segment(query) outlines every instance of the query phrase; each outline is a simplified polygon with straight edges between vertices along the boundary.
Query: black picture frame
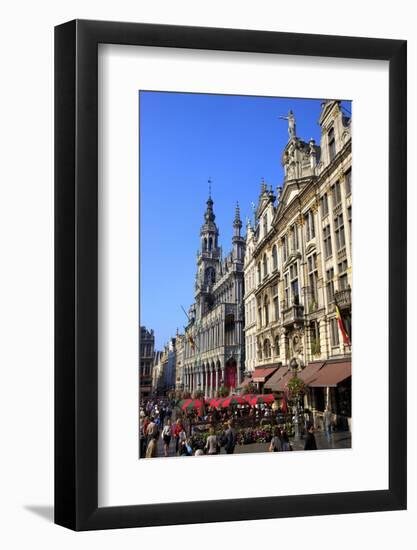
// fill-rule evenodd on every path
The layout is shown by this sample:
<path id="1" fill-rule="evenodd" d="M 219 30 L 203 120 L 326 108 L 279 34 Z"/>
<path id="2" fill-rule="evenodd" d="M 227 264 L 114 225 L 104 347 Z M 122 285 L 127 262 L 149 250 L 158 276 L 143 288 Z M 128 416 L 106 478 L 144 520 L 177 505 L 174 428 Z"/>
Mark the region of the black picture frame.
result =
<path id="1" fill-rule="evenodd" d="M 406 111 L 406 41 L 214 28 L 205 28 L 97 21 L 75 20 L 55 27 L 55 523 L 76 530 L 86 530 L 333 514 L 406 509 Z M 389 408 L 389 488 L 385 490 L 269 497 L 98 508 L 98 313 L 98 45 L 104 43 L 312 56 L 381 60 L 389 61 Z"/>

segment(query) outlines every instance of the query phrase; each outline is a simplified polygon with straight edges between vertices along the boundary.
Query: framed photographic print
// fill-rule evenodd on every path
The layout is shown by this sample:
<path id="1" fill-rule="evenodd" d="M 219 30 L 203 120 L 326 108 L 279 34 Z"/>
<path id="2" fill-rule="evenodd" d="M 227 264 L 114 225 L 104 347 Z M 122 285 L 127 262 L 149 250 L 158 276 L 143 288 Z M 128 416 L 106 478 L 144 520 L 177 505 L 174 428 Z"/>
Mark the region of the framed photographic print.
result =
<path id="1" fill-rule="evenodd" d="M 55 369 L 55 522 L 79 530 L 286 517 L 404 509 L 406 505 L 406 41 L 93 21 L 70 21 L 55 29 L 56 350 Z"/>

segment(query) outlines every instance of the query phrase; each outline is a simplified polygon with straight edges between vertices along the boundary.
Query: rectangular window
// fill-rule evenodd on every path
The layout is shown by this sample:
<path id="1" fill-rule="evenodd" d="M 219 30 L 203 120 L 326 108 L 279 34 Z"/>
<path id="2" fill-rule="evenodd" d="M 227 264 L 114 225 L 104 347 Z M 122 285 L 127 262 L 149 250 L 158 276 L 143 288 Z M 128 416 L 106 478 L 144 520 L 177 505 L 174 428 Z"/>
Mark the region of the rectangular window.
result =
<path id="1" fill-rule="evenodd" d="M 323 230 L 323 234 L 324 252 L 325 258 L 327 258 L 331 257 L 332 253 L 331 234 L 331 230 L 330 225 L 327 225 Z"/>
<path id="2" fill-rule="evenodd" d="M 332 268 L 326 271 L 326 284 L 327 298 L 329 303 L 332 303 L 334 300 L 334 269 Z"/>
<path id="3" fill-rule="evenodd" d="M 344 226 L 343 215 L 342 213 L 337 216 L 336 216 L 334 220 L 335 230 L 335 234 L 336 244 L 337 250 L 341 250 L 345 245 L 345 239 Z"/>
<path id="4" fill-rule="evenodd" d="M 298 233 L 296 224 L 294 224 L 291 228 L 290 232 L 291 234 L 291 247 L 292 251 L 297 251 L 298 249 Z"/>
<path id="5" fill-rule="evenodd" d="M 351 169 L 349 169 L 345 174 L 345 190 L 346 196 L 350 194 L 351 194 Z"/>
<path id="6" fill-rule="evenodd" d="M 331 345 L 334 347 L 339 345 L 339 333 L 338 322 L 336 318 L 332 318 L 330 321 L 330 333 Z"/>
<path id="7" fill-rule="evenodd" d="M 333 207 L 335 207 L 341 203 L 341 197 L 340 182 L 338 181 L 337 180 L 332 189 L 333 203 Z"/>
<path id="8" fill-rule="evenodd" d="M 288 258 L 288 235 L 284 235 L 281 242 L 282 242 L 282 255 L 284 262 L 286 262 Z"/>
<path id="9" fill-rule="evenodd" d="M 312 355 L 317 355 L 321 352 L 320 345 L 320 341 L 319 324 L 316 320 L 311 323 L 311 351 Z"/>
<path id="10" fill-rule="evenodd" d="M 306 238 L 307 242 L 314 238 L 315 237 L 315 233 L 314 216 L 313 212 L 311 210 L 305 215 L 306 233 Z"/>
<path id="11" fill-rule="evenodd" d="M 290 276 L 291 290 L 291 294 L 292 300 L 294 304 L 298 304 L 299 302 L 299 296 L 298 275 L 298 270 L 297 263 L 296 263 L 290 266 Z"/>
<path id="12" fill-rule="evenodd" d="M 275 321 L 278 321 L 279 319 L 279 303 L 278 296 L 275 296 L 273 300 L 274 306 L 274 315 Z"/>
<path id="13" fill-rule="evenodd" d="M 348 288 L 348 279 L 347 270 L 348 266 L 347 261 L 346 259 L 338 264 L 339 286 L 339 290 L 344 290 Z"/>
<path id="14" fill-rule="evenodd" d="M 309 305 L 310 311 L 313 311 L 317 305 L 318 301 L 318 292 L 317 283 L 318 279 L 317 264 L 317 254 L 313 254 L 307 258 L 308 270 L 309 283 L 310 291 L 310 303 Z"/>
<path id="15" fill-rule="evenodd" d="M 328 133 L 328 140 L 329 154 L 330 162 L 333 160 L 336 155 L 336 145 L 335 141 L 334 128 L 332 127 Z"/>
<path id="16" fill-rule="evenodd" d="M 349 239 L 351 243 L 352 237 L 352 208 L 350 205 L 347 210 L 348 217 L 349 233 Z"/>
<path id="17" fill-rule="evenodd" d="M 284 297 L 285 307 L 288 308 L 289 306 L 290 299 L 289 290 L 289 275 L 287 272 L 284 277 Z"/>
<path id="18" fill-rule="evenodd" d="M 322 217 L 324 217 L 328 214 L 329 210 L 328 203 L 328 196 L 326 192 L 321 198 L 320 200 L 321 206 L 321 211 Z"/>

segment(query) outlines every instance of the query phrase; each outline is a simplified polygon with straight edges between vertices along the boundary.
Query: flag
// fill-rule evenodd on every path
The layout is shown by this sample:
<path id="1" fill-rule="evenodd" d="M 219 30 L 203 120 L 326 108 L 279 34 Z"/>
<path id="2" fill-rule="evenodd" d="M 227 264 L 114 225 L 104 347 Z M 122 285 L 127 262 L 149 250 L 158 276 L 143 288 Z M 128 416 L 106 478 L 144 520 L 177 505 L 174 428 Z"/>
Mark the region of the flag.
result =
<path id="1" fill-rule="evenodd" d="M 338 324 L 339 329 L 342 335 L 343 341 L 345 345 L 350 346 L 351 344 L 350 339 L 345 327 L 339 308 L 336 303 L 335 307 L 336 313 L 336 317 Z"/>

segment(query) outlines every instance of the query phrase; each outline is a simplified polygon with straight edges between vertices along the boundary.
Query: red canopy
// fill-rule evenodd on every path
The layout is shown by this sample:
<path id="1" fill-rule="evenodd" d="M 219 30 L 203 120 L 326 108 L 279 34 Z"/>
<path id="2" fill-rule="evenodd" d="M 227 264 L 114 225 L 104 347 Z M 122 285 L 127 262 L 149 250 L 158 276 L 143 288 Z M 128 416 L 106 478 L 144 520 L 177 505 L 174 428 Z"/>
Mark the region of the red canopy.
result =
<path id="1" fill-rule="evenodd" d="M 233 395 L 226 398 L 221 401 L 221 407 L 225 408 L 231 406 L 229 405 L 242 404 L 246 404 L 247 402 L 242 397 L 235 395 Z"/>
<path id="2" fill-rule="evenodd" d="M 202 400 L 196 399 L 189 399 L 182 405 L 181 409 L 183 410 L 195 408 L 193 409 L 200 409 L 202 408 L 204 404 Z"/>
<path id="3" fill-rule="evenodd" d="M 275 401 L 275 397 L 271 394 L 259 394 L 261 395 L 250 396 L 252 397 L 248 400 L 251 405 L 254 405 L 258 403 L 265 403 L 270 404 L 274 402 Z"/>

